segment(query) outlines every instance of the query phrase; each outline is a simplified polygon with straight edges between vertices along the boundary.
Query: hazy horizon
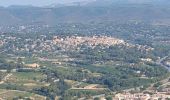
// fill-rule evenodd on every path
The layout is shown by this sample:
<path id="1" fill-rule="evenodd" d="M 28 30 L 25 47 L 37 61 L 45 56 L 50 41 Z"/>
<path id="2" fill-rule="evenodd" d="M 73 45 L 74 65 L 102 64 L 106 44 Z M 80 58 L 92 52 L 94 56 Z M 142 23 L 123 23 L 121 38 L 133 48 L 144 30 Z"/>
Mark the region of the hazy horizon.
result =
<path id="1" fill-rule="evenodd" d="M 25 5 L 40 6 L 44 6 L 52 4 L 56 4 L 67 3 L 75 2 L 84 1 L 90 1 L 88 0 L 0 0 L 0 6 L 4 6 L 19 5 Z"/>

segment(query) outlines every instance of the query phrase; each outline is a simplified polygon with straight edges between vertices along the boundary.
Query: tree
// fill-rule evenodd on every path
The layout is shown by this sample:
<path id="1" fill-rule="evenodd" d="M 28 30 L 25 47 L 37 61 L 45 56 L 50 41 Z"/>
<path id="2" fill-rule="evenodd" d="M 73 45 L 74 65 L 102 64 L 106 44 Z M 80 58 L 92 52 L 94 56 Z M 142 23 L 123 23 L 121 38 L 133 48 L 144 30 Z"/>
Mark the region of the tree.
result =
<path id="1" fill-rule="evenodd" d="M 111 96 L 107 96 L 109 97 L 106 97 L 106 100 L 113 100 Z"/>
<path id="2" fill-rule="evenodd" d="M 99 100 L 101 99 L 97 97 L 95 98 L 93 99 L 95 100 Z"/>
<path id="3" fill-rule="evenodd" d="M 18 68 L 22 68 L 23 67 L 23 63 L 22 58 L 18 58 L 17 61 L 17 66 Z"/>

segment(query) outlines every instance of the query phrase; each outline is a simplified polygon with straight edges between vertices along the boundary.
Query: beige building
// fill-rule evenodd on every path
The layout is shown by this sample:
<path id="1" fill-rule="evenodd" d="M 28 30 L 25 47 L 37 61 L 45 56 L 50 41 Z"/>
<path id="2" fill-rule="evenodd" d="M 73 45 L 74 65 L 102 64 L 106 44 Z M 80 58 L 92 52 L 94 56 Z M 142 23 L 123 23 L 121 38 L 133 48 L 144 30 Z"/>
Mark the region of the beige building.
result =
<path id="1" fill-rule="evenodd" d="M 115 95 L 115 99 L 113 100 L 140 100 L 138 99 L 142 100 L 146 100 L 150 99 L 150 95 L 148 94 L 139 93 L 135 94 L 126 93 L 124 94 L 117 94 Z"/>
<path id="2" fill-rule="evenodd" d="M 115 95 L 114 99 L 112 100 L 157 100 L 161 99 L 162 100 L 167 100 L 165 99 L 170 98 L 170 95 L 166 94 L 168 93 L 159 92 L 154 94 L 153 95 L 141 93 L 137 93 L 133 94 L 129 93 L 121 93 L 123 94 L 120 93 Z"/>
<path id="3" fill-rule="evenodd" d="M 41 66 L 39 64 L 35 63 L 31 64 L 26 64 L 24 65 L 30 68 L 39 68 Z"/>

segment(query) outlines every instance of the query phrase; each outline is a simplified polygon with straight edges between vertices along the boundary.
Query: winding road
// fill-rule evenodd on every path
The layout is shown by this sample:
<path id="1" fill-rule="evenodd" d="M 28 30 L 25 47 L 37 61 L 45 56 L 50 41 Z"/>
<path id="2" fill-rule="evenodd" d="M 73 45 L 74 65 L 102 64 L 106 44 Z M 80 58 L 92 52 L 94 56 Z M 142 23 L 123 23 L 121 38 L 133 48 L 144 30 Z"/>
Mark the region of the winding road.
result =
<path id="1" fill-rule="evenodd" d="M 170 68 L 167 64 L 166 66 L 163 62 L 170 56 L 166 56 L 162 58 L 157 61 L 156 64 L 159 65 L 163 66 L 165 68 L 170 72 Z"/>

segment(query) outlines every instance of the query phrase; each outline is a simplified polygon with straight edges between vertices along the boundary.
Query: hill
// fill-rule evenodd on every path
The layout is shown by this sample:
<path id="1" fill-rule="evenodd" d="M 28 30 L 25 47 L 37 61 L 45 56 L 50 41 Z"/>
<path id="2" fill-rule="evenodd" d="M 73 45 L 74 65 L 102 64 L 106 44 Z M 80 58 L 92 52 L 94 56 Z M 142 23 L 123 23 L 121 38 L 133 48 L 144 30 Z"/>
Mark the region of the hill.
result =
<path id="1" fill-rule="evenodd" d="M 140 20 L 150 22 L 160 21 L 161 22 L 165 22 L 170 19 L 170 14 L 169 16 L 170 11 L 170 7 L 168 6 L 169 2 L 170 1 L 163 0 L 166 2 L 160 2 L 160 0 L 152 0 L 149 2 L 143 2 L 147 0 L 145 0 L 141 2 L 134 0 L 126 0 L 126 2 L 123 0 L 119 1 L 115 0 L 114 1 L 108 0 L 100 1 L 102 0 L 99 0 L 85 4 L 73 5 L 54 6 L 50 7 L 50 6 L 46 7 L 42 7 L 24 6 L 12 6 L 4 8 L 2 6 L 0 9 L 0 13 L 1 17 L 0 21 L 0 25 L 6 25 L 27 24 L 45 24 L 54 25 L 57 23 L 72 23 L 89 22 L 96 21 L 94 22 L 111 21 L 121 21 L 136 20 Z"/>

